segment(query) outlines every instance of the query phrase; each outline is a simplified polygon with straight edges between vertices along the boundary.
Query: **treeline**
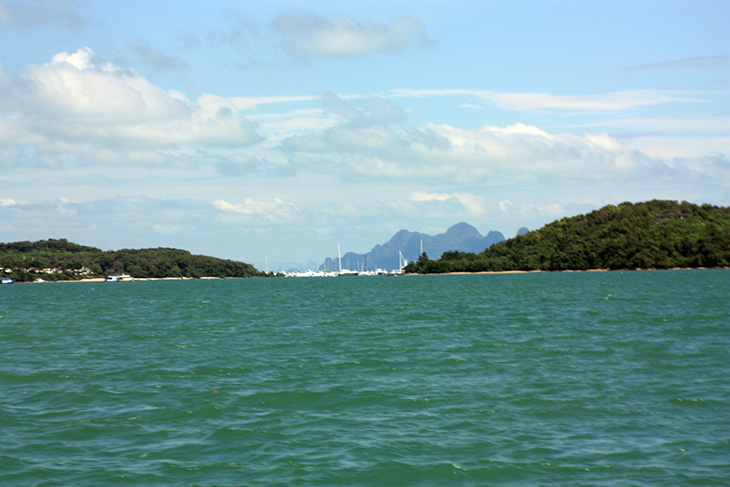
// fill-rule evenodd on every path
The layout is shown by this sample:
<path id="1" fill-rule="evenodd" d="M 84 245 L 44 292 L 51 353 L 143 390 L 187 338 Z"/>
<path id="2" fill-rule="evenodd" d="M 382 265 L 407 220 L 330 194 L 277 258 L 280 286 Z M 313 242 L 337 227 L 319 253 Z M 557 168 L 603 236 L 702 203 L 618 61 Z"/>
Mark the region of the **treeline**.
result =
<path id="1" fill-rule="evenodd" d="M 406 266 L 405 273 L 433 273 L 527 270 L 559 271 L 564 270 L 613 269 L 651 269 L 711 267 L 730 267 L 730 208 L 662 200 L 655 200 L 638 204 L 624 203 L 617 206 L 609 205 L 587 214 L 563 219 L 551 223 L 540 229 L 497 244 L 478 254 L 453 251 L 445 252 L 439 260 L 431 260 L 425 255 Z"/>
<path id="2" fill-rule="evenodd" d="M 69 242 L 65 239 L 51 239 L 33 242 L 0 243 L 0 276 L 9 277 L 17 281 L 33 281 L 41 278 L 48 281 L 65 280 L 77 280 L 94 277 L 104 277 L 111 274 L 127 273 L 136 278 L 192 277 L 197 278 L 206 276 L 215 277 L 253 277 L 265 275 L 253 266 L 246 263 L 193 254 L 184 250 L 167 248 L 109 251 L 105 251 L 92 247 L 83 246 Z"/>

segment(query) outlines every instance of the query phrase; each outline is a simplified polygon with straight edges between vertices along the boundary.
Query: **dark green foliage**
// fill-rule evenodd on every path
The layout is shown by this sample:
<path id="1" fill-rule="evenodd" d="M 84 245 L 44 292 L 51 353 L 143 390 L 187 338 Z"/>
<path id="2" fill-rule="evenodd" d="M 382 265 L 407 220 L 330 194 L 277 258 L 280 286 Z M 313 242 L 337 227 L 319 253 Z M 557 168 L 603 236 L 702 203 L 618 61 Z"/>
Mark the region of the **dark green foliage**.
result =
<path id="1" fill-rule="evenodd" d="M 478 254 L 466 254 L 456 251 L 444 253 L 440 260 L 411 262 L 406 268 L 406 272 L 421 273 L 533 270 L 557 271 L 562 270 L 664 268 L 681 267 L 730 267 L 730 208 L 671 201 L 655 200 L 646 203 L 610 205 L 587 214 L 559 220 L 539 229 L 497 244 Z"/>
<path id="2" fill-rule="evenodd" d="M 126 273 L 136 278 L 190 277 L 249 277 L 264 275 L 250 264 L 199 255 L 193 255 L 188 251 L 166 248 L 132 250 L 128 249 L 104 252 L 97 248 L 82 246 L 68 242 L 64 239 L 50 240 L 31 242 L 0 243 L 0 275 L 10 277 L 17 281 L 32 281 L 42 277 L 45 281 L 66 280 L 78 280 L 90 277 L 103 277 L 110 274 Z"/>

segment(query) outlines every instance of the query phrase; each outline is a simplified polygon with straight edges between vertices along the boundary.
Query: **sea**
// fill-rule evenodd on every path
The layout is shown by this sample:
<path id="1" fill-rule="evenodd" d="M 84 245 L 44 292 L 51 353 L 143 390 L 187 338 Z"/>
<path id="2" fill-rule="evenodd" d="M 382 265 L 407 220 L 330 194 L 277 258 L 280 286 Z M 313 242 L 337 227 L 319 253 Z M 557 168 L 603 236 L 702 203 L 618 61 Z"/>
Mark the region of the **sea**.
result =
<path id="1" fill-rule="evenodd" d="M 0 486 L 553 486 L 730 486 L 730 269 L 690 270 L 325 278 L 271 278 L 208 280 L 15 284 L 0 286 Z"/>

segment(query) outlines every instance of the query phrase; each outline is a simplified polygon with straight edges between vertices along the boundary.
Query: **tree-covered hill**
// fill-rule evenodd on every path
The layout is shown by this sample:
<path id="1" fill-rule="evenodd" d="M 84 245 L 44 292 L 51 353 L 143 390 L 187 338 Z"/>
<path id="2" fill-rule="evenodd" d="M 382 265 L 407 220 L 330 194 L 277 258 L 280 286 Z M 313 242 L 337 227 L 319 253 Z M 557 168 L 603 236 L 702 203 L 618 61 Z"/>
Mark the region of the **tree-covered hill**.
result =
<path id="1" fill-rule="evenodd" d="M 539 229 L 497 244 L 478 254 L 453 251 L 444 253 L 439 260 L 429 260 L 425 254 L 406 267 L 404 271 L 412 273 L 476 272 L 485 271 L 534 270 L 556 271 L 567 270 L 610 269 L 724 267 L 730 266 L 730 208 L 662 200 L 654 200 L 638 204 L 624 203 L 617 206 L 610 205 L 584 215 L 561 219 Z"/>
<path id="2" fill-rule="evenodd" d="M 250 264 L 200 255 L 194 255 L 184 250 L 165 248 L 132 250 L 106 251 L 69 242 L 64 239 L 50 239 L 34 242 L 0 243 L 0 276 L 9 277 L 17 281 L 31 281 L 41 278 L 48 281 L 63 280 L 76 280 L 95 277 L 103 277 L 110 274 L 126 273 L 136 278 L 193 277 L 253 277 L 264 275 Z"/>

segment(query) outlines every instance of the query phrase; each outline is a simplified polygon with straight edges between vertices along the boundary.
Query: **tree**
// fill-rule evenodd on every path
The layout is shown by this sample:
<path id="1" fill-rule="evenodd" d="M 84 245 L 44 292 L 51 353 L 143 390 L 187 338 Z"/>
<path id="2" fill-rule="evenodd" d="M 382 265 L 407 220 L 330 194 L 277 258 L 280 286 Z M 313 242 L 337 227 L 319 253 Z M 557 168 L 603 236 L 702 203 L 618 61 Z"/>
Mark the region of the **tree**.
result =
<path id="1" fill-rule="evenodd" d="M 617 206 L 609 205 L 587 214 L 558 220 L 538 230 L 498 243 L 473 257 L 454 250 L 445 252 L 439 261 L 429 261 L 426 257 L 406 267 L 406 272 L 441 272 L 489 270 L 576 270 L 601 268 L 616 269 L 716 266 L 730 266 L 730 208 L 707 205 L 700 206 L 685 202 L 654 200 L 642 203 L 623 202 Z"/>

